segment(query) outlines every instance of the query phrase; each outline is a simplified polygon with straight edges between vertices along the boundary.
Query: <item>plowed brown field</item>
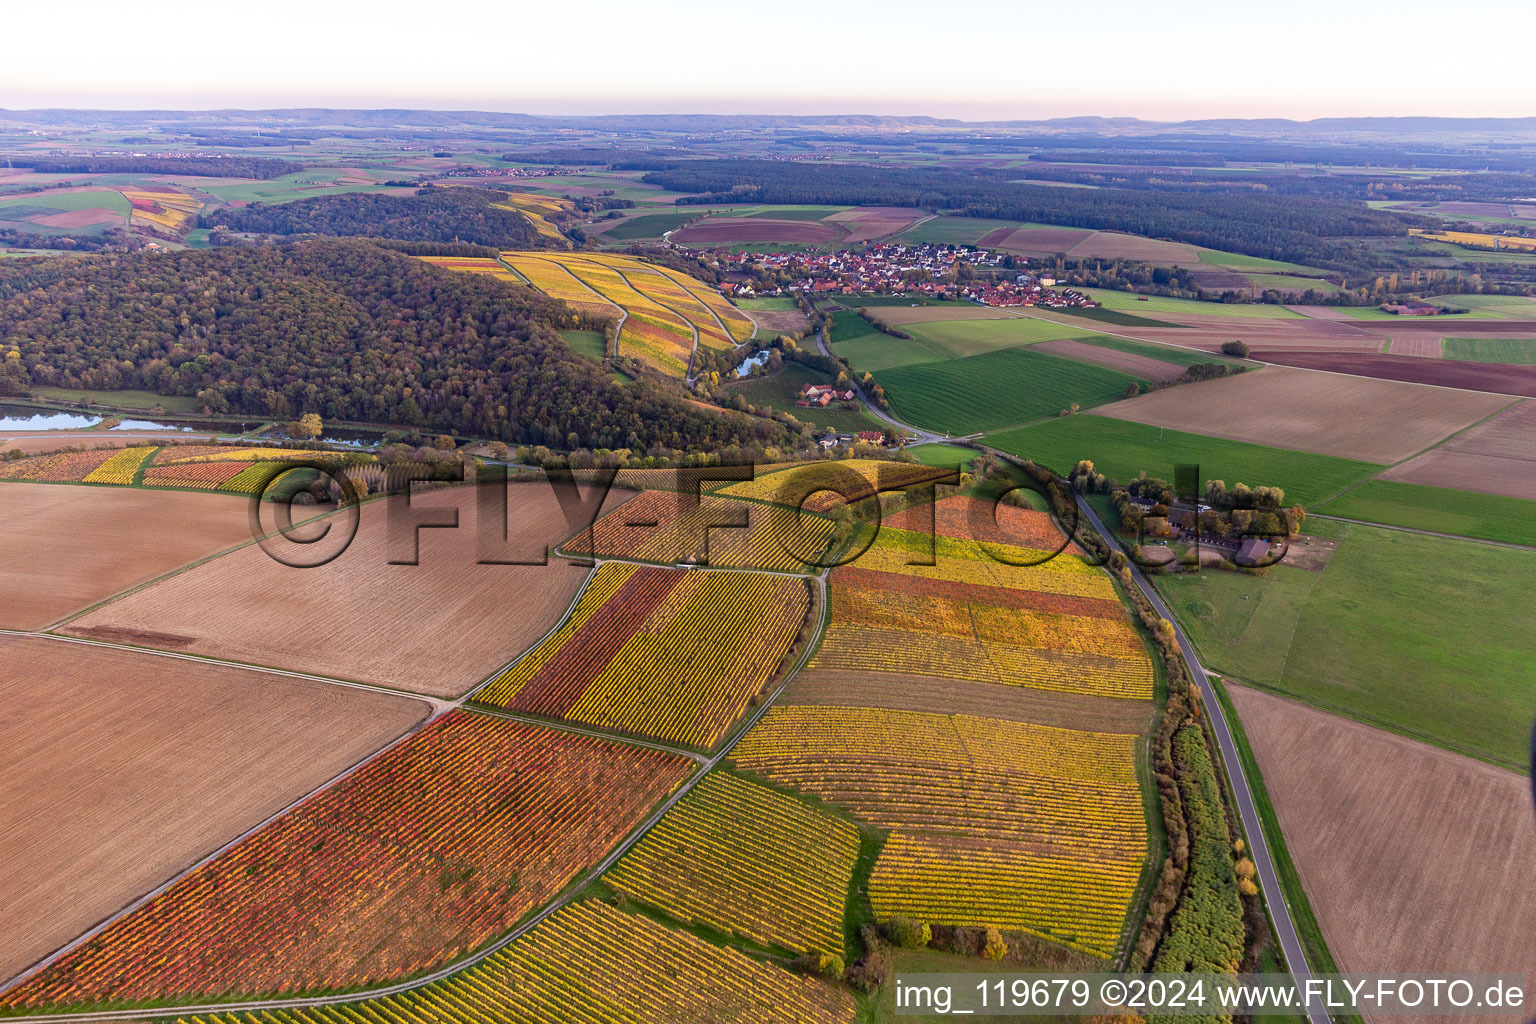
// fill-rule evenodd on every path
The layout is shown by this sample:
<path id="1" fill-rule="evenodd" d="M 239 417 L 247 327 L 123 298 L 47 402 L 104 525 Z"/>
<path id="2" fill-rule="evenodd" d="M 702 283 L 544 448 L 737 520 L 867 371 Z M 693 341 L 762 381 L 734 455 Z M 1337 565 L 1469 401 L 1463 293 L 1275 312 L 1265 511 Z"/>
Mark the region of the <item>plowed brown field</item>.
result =
<path id="1" fill-rule="evenodd" d="M 1536 402 L 1527 400 L 1452 438 L 1439 447 L 1381 474 L 1383 479 L 1476 491 L 1536 500 L 1536 423 Z"/>
<path id="2" fill-rule="evenodd" d="M 1536 874 L 1536 829 L 1528 778 L 1258 691 L 1233 686 L 1230 693 L 1260 767 L 1287 843 L 1330 949 L 1343 972 L 1404 974 L 1429 971 L 1520 973 L 1536 978 L 1536 906 L 1531 880 Z"/>
<path id="3" fill-rule="evenodd" d="M 1536 397 L 1536 366 L 1486 364 L 1463 361 L 1341 351 L 1288 351 L 1253 346 L 1252 358 L 1267 362 L 1381 379 L 1431 384 L 1448 388 L 1459 388 L 1515 396 Z"/>
<path id="4" fill-rule="evenodd" d="M 7 822 L 0 832 L 0 979 L 4 981 L 382 746 L 426 716 L 428 706 L 420 701 L 258 672 L 44 639 L 0 637 L 0 702 L 8 709 L 0 724 L 0 794 Z"/>
<path id="5" fill-rule="evenodd" d="M 1151 393 L 1096 410 L 1092 414 L 1255 443 L 1381 463 L 1403 460 L 1509 404 L 1508 398 L 1288 368 L 1269 368 Z M 1413 359 L 1429 366 L 1441 361 Z"/>
<path id="6" fill-rule="evenodd" d="M 77 635 L 112 637 L 140 634 L 144 644 L 446 696 L 461 694 L 542 636 L 564 613 L 588 572 L 553 557 L 548 565 L 478 565 L 476 506 L 472 487 L 416 494 L 413 507 L 459 510 L 459 528 L 419 531 L 419 565 L 390 565 L 388 509 L 399 498 L 365 504 L 356 538 L 340 557 L 320 568 L 289 568 L 254 545 L 208 563 L 94 611 L 67 627 Z M 540 483 L 511 486 L 507 532 L 515 540 L 541 540 L 553 547 L 572 532 L 550 487 Z M 631 491 L 614 491 L 609 508 L 634 495 Z"/>
<path id="7" fill-rule="evenodd" d="M 6 527 L 0 531 L 0 628 L 37 629 L 136 585 L 251 538 L 246 502 L 230 496 L 60 485 L 9 483 L 0 486 L 0 513 Z"/>

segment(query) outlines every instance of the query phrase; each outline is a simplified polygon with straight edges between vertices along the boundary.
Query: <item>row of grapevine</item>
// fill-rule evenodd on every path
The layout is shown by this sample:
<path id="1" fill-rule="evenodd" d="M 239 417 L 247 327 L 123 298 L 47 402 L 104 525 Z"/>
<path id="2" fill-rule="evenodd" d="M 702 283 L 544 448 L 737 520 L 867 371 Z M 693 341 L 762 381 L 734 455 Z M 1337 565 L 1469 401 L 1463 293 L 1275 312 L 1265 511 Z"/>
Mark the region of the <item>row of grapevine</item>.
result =
<path id="1" fill-rule="evenodd" d="M 843 910 L 860 845 L 858 830 L 847 822 L 818 811 L 799 800 L 732 775 L 716 772 L 703 779 L 605 878 L 615 888 L 686 921 L 695 921 L 763 943 L 802 951 L 843 952 Z"/>
<path id="2" fill-rule="evenodd" d="M 689 774 L 693 762 L 680 756 L 460 710 L 443 716 L 343 781 L 283 815 L 1 998 L 3 1009 L 344 989 L 412 975 L 449 961 L 501 934 L 529 910 L 544 904 L 630 830 Z"/>

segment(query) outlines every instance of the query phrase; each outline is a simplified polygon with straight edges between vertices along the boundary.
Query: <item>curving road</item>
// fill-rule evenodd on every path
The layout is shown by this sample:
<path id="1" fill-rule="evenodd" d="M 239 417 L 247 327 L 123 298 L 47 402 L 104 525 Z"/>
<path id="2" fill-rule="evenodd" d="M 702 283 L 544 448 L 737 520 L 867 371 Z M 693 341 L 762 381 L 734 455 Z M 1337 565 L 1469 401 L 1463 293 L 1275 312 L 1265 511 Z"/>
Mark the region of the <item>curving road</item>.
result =
<path id="1" fill-rule="evenodd" d="M 1212 684 L 1183 628 L 1133 561 L 1130 570 L 1134 582 L 1160 616 L 1171 624 L 1184 659 L 1200 690 L 1205 710 L 1218 741 L 1222 761 L 1228 774 L 1247 838 L 1249 855 L 1254 862 L 1276 934 L 1293 978 L 1299 990 L 1312 975 L 1281 887 L 1230 727 Z M 1118 539 L 1105 527 L 1089 504 L 1074 492 L 1078 506 L 1102 537 L 1118 547 Z M 1329 1024 L 1330 1018 L 1318 1001 L 1306 1007 L 1310 1024 Z"/>

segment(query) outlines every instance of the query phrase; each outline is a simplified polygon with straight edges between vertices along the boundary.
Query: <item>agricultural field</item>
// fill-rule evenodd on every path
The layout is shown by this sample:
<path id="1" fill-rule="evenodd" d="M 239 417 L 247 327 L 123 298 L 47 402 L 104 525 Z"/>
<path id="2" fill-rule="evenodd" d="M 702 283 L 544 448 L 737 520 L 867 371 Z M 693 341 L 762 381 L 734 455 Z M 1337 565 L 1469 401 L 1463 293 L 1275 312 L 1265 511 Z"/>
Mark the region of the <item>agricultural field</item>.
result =
<path id="1" fill-rule="evenodd" d="M 634 357 L 666 374 L 681 377 L 687 372 L 695 344 L 718 350 L 729 349 L 755 335 L 756 325 L 709 286 L 689 276 L 630 257 L 597 253 L 561 254 L 541 253 L 506 253 L 502 258 L 541 291 L 579 306 L 584 312 L 610 317 L 619 312 L 623 317 L 618 336 L 618 355 Z"/>
<path id="2" fill-rule="evenodd" d="M 1146 850 L 1146 834 L 1135 766 L 1135 736 L 1090 733 L 972 717 L 844 707 L 775 706 L 731 753 L 739 768 L 847 808 L 861 820 L 893 831 L 870 880 L 870 898 L 877 916 L 907 915 L 922 920 L 1027 930 L 1072 947 L 1106 956 L 1115 948 Z M 1062 906 L 1053 896 L 1065 887 L 1075 894 L 1070 906 Z"/>
<path id="3" fill-rule="evenodd" d="M 1529 762 L 1529 710 L 1536 702 L 1536 686 L 1524 667 L 1536 653 L 1536 639 L 1527 627 L 1523 595 L 1536 568 L 1536 552 L 1309 518 L 1306 532 L 1337 540 L 1337 548 L 1321 571 L 1281 563 L 1262 577 L 1216 572 L 1159 577 L 1158 585 L 1210 668 L 1242 683 L 1258 686 L 1370 724 L 1519 770 Z"/>
<path id="4" fill-rule="evenodd" d="M 1199 464 L 1202 480 L 1221 479 L 1231 487 L 1239 482 L 1283 488 L 1287 502 L 1313 506 L 1383 469 L 1381 465 L 1182 432 L 1103 416 L 1077 415 L 987 436 L 986 444 L 1065 473 L 1080 459 L 1091 459 L 1098 470 L 1125 483 L 1141 472 L 1172 481 L 1176 464 Z"/>
<path id="5" fill-rule="evenodd" d="M 166 186 L 145 185 L 121 189 L 131 208 L 130 222 L 147 222 L 162 230 L 177 234 L 183 233 L 194 225 L 198 213 L 203 207 L 202 201 Z"/>
<path id="6" fill-rule="evenodd" d="M 1030 592 L 1025 600 L 1014 599 L 1018 591 L 984 585 L 986 568 L 978 558 L 970 575 L 982 585 L 944 584 L 896 572 L 873 572 L 866 558 L 833 572 L 830 625 L 810 669 L 848 673 L 877 672 L 959 679 L 1105 697 L 1150 699 L 1153 692 L 1153 668 L 1142 641 L 1125 616 L 1104 614 L 1111 601 L 1049 590 Z M 951 544 L 937 544 L 942 559 L 963 573 L 966 567 L 952 553 Z M 887 527 L 881 532 L 906 539 L 915 535 Z M 1062 575 L 1040 567 L 1042 578 Z M 1071 556 L 1062 556 L 1063 565 L 1075 563 Z M 1045 587 L 1061 582 L 1048 578 Z"/>
<path id="7" fill-rule="evenodd" d="M 1474 362 L 1507 364 L 1536 365 L 1536 338 L 1496 338 L 1492 337 L 1470 338 L 1447 337 L 1442 340 L 1444 358 Z"/>
<path id="8" fill-rule="evenodd" d="M 1065 339 L 1038 343 L 1034 350 L 1041 353 L 1101 367 L 1124 373 L 1136 379 L 1160 383 L 1178 378 L 1184 371 L 1180 365 L 1150 356 L 1113 347 L 1096 345 L 1092 340 Z"/>
<path id="9" fill-rule="evenodd" d="M 120 1004 L 154 999 L 341 989 L 414 974 L 457 958 L 505 930 L 527 911 L 549 899 L 621 838 L 688 775 L 692 762 L 679 756 L 476 713 L 457 711 L 443 716 L 350 776 L 296 807 L 2 997 L 0 1007 Z"/>
<path id="10" fill-rule="evenodd" d="M 1011 317 L 1002 319 L 935 319 L 930 321 L 902 323 L 900 330 L 916 339 L 936 346 L 948 357 L 964 357 L 983 354 L 1005 348 L 1051 340 L 1091 336 L 1092 332 L 1033 317 Z"/>
<path id="11" fill-rule="evenodd" d="M 7 526 L 0 534 L 0 589 L 8 598 L 0 604 L 0 628 L 37 629 L 200 559 L 252 540 L 246 503 L 228 498 L 187 493 L 159 493 L 127 488 L 0 485 Z"/>
<path id="12" fill-rule="evenodd" d="M 125 227 L 131 206 L 124 194 L 116 189 L 96 187 L 54 188 L 39 192 L 0 198 L 0 227 L 32 233 L 65 235 L 98 234 L 105 228 Z"/>
<path id="13" fill-rule="evenodd" d="M 110 460 L 118 457 L 119 453 L 109 448 L 94 450 L 64 452 L 0 464 L 0 481 L 25 481 L 43 483 L 82 483 Z"/>
<path id="14" fill-rule="evenodd" d="M 799 579 L 742 572 L 671 569 L 608 562 L 600 566 L 567 620 L 541 643 L 474 695 L 477 702 L 704 749 L 716 745 L 751 703 L 785 667 L 811 611 L 810 585 Z"/>
<path id="15" fill-rule="evenodd" d="M 390 518 L 410 515 L 404 496 L 363 504 L 355 538 L 342 554 L 323 566 L 303 570 L 304 586 L 293 586 L 298 572 L 253 545 L 205 563 L 93 611 L 69 624 L 69 633 L 326 675 L 442 696 L 461 695 L 535 641 L 557 621 L 582 585 L 586 571 L 554 558 L 547 564 L 479 564 L 482 554 L 501 555 L 480 545 L 476 490 L 466 487 L 416 493 L 408 505 L 438 515 L 457 510 L 458 528 L 420 530 L 415 550 L 391 542 Z M 533 561 L 572 529 L 549 486 L 525 483 L 509 487 L 507 533 L 520 548 L 509 557 Z M 203 500 L 228 502 L 231 518 L 249 532 L 246 503 L 211 497 Z M 345 512 L 330 523 L 339 534 L 347 529 Z M 628 496 L 614 491 L 613 502 Z"/>
<path id="16" fill-rule="evenodd" d="M 819 515 L 797 516 L 759 504 L 715 495 L 702 495 L 695 504 L 694 495 L 650 489 L 568 540 L 561 549 L 576 555 L 623 558 L 669 565 L 679 564 L 801 572 L 823 559 L 833 535 L 833 522 Z"/>
<path id="17" fill-rule="evenodd" d="M 559 228 L 559 221 L 575 214 L 575 206 L 572 200 L 529 192 L 508 192 L 505 201 L 492 204 L 502 208 L 515 210 L 528 218 L 540 236 L 565 246 L 570 244 Z"/>
<path id="18" fill-rule="evenodd" d="M 426 716 L 423 702 L 271 674 L 39 638 L 0 637 L 0 696 L 9 711 L 0 725 L 0 770 L 5 780 L 7 826 L 0 833 L 0 932 L 0 979 L 16 974 L 382 747 Z M 146 496 L 161 504 L 182 496 Z"/>
<path id="19" fill-rule="evenodd" d="M 729 394 L 741 394 L 751 406 L 787 411 L 804 423 L 810 423 L 820 429 L 848 433 L 866 430 L 883 431 L 888 425 L 873 416 L 858 401 L 825 407 L 801 407 L 796 405 L 803 387 L 808 384 L 828 385 L 834 382 L 830 376 L 800 364 L 785 362 L 779 372 L 766 377 L 755 377 L 727 383 Z M 846 404 L 853 408 L 842 408 Z"/>
<path id="20" fill-rule="evenodd" d="M 1373 478 L 1318 507 L 1319 512 L 1348 519 L 1508 543 L 1536 546 L 1536 500 Z"/>
<path id="21" fill-rule="evenodd" d="M 1376 463 L 1401 461 L 1509 406 L 1510 398 L 1391 381 L 1330 375 L 1289 367 L 1269 367 L 1164 390 L 1116 404 L 1093 414 L 1188 432 Z"/>
<path id="22" fill-rule="evenodd" d="M 1218 303 L 1151 295 L 1143 295 L 1122 291 L 1092 288 L 1082 288 L 1077 290 L 1099 302 L 1105 308 L 1141 315 L 1178 314 L 1202 315 L 1238 319 L 1296 319 L 1304 316 L 1280 305 L 1241 303 Z"/>
<path id="23" fill-rule="evenodd" d="M 446 1020 L 513 1020 L 528 1024 L 566 1024 L 573 1019 L 596 1022 L 661 1020 L 697 1024 L 727 1020 L 741 1024 L 780 1024 L 787 1014 L 802 1024 L 846 1024 L 853 1019 L 854 1000 L 845 992 L 635 915 L 623 913 L 595 899 L 564 908 L 485 962 L 434 987 L 343 1007 L 264 1012 L 259 1015 L 208 1014 L 178 1019 L 177 1024 L 430 1024 Z"/>
<path id="24" fill-rule="evenodd" d="M 999 428 L 1057 415 L 1074 403 L 1087 407 L 1121 399 L 1132 382 L 1144 387 L 1148 382 L 1107 368 L 1080 363 L 1023 348 L 1011 348 L 963 358 L 900 366 L 881 372 L 876 380 L 885 388 L 893 416 L 927 429 L 962 435 Z"/>
<path id="25" fill-rule="evenodd" d="M 453 271 L 487 276 L 512 283 L 523 283 L 504 263 L 497 259 L 476 257 L 422 256 L 416 258 L 441 268 Z"/>
<path id="26" fill-rule="evenodd" d="M 700 923 L 769 947 L 781 947 L 800 952 L 844 953 L 843 918 L 861 842 L 856 826 L 787 795 L 730 774 L 715 772 L 706 777 L 604 877 L 607 883 L 628 896 L 658 908 L 684 923 Z"/>
<path id="27" fill-rule="evenodd" d="M 1527 778 L 1253 689 L 1232 686 L 1229 691 L 1261 770 L 1289 850 L 1339 969 L 1353 973 L 1429 971 L 1451 961 L 1470 971 L 1536 973 L 1536 904 L 1521 898 L 1535 869 Z M 1476 1017 L 1446 1017 L 1470 1023 Z"/>
<path id="28" fill-rule="evenodd" d="M 1380 479 L 1478 492 L 1536 501 L 1536 461 L 1530 457 L 1531 438 L 1536 430 L 1536 402 L 1524 401 L 1513 405 L 1504 412 L 1450 438 L 1438 446 L 1381 474 Z"/>
<path id="29" fill-rule="evenodd" d="M 814 513 L 828 511 L 842 504 L 856 502 L 871 496 L 878 490 L 890 490 L 940 479 L 954 471 L 954 465 L 933 467 L 915 463 L 899 463 L 887 460 L 851 458 L 781 466 L 758 466 L 753 480 L 729 483 L 716 489 L 721 496 L 797 507 L 804 496 L 803 510 Z"/>

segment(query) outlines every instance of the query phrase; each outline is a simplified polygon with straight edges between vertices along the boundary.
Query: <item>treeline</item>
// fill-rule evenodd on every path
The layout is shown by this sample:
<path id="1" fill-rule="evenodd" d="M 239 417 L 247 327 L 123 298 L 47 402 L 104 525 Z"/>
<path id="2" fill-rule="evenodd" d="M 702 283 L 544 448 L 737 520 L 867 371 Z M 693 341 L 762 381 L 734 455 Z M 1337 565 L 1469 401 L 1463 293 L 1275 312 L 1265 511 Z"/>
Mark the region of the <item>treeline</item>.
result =
<path id="1" fill-rule="evenodd" d="M 255 204 L 242 208 L 221 208 L 199 219 L 203 227 L 282 236 L 307 235 L 370 237 L 438 243 L 462 243 L 501 248 L 547 248 L 552 241 L 539 235 L 525 215 L 493 204 L 505 200 L 501 192 L 462 187 L 426 187 L 413 196 L 395 196 L 376 193 L 357 193 L 318 197 L 273 205 Z"/>
<path id="2" fill-rule="evenodd" d="M 599 367 L 570 353 L 554 329 L 597 327 L 562 303 L 530 289 L 477 275 L 457 274 L 361 240 L 313 240 L 288 245 L 0 262 L 0 347 L 20 365 L 21 387 L 58 386 L 96 391 L 136 389 L 194 398 L 207 414 L 235 413 L 289 420 L 314 412 L 326 420 L 391 424 L 567 449 L 582 447 L 667 452 L 783 444 L 789 437 L 781 424 L 706 409 L 643 381 L 621 386 Z"/>
<path id="3" fill-rule="evenodd" d="M 60 158 L 13 158 L 14 162 L 31 168 L 38 173 L 140 173 L 151 174 L 249 178 L 268 180 L 304 170 L 305 164 L 271 158 L 242 156 L 132 156 Z"/>
<path id="4" fill-rule="evenodd" d="M 127 235 L 120 229 L 109 229 L 98 235 L 83 234 L 76 236 L 28 232 L 5 228 L 0 230 L 0 246 L 18 248 L 62 250 L 76 252 L 97 252 L 127 243 Z"/>
<path id="5" fill-rule="evenodd" d="M 908 206 L 947 211 L 963 216 L 1048 223 L 1099 230 L 1116 230 L 1282 260 L 1334 266 L 1369 266 L 1372 253 L 1356 238 L 1396 236 L 1428 220 L 1335 200 L 1248 193 L 1190 193 L 1109 188 L 1082 190 L 1018 184 L 1006 179 L 1018 171 L 872 167 L 863 165 L 756 160 L 695 160 L 643 176 L 647 182 L 694 195 L 679 197 L 678 204 L 740 203 Z"/>
<path id="6" fill-rule="evenodd" d="M 494 247 L 470 244 L 471 243 L 406 241 L 393 239 L 376 239 L 373 244 L 412 256 L 434 256 L 495 259 L 499 257 L 501 251 Z"/>

